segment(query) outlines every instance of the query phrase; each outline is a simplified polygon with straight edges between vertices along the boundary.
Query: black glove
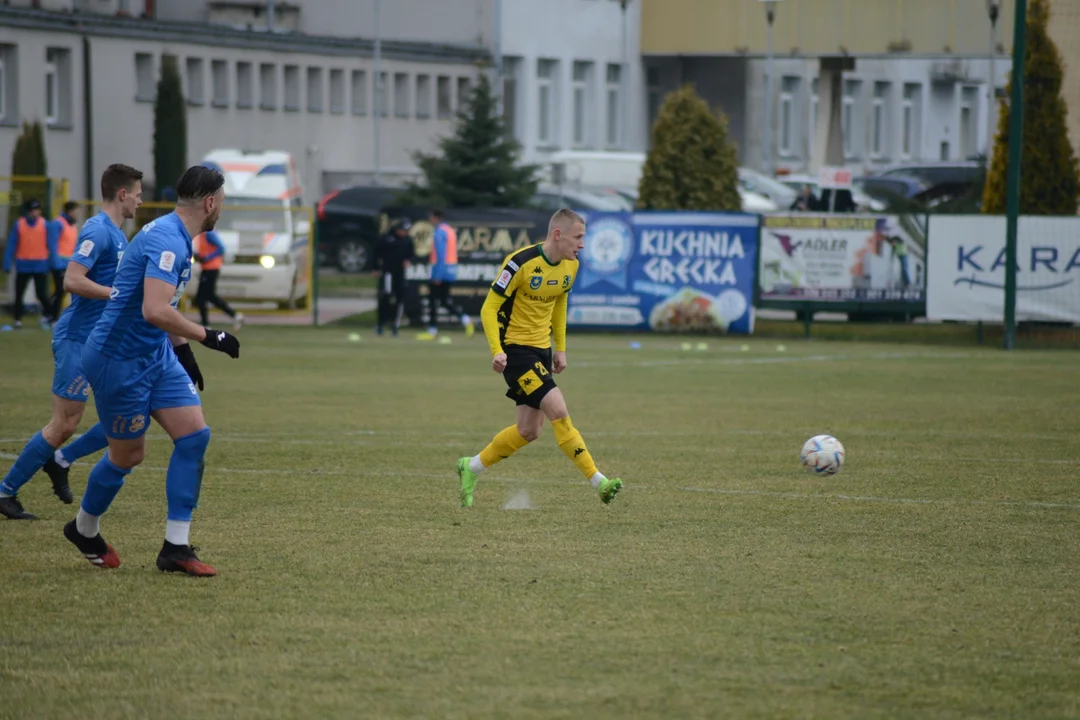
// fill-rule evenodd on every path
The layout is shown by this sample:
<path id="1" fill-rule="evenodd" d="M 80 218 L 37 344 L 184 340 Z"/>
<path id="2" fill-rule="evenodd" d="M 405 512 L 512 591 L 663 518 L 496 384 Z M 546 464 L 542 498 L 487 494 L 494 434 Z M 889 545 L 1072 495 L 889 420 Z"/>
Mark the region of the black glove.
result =
<path id="1" fill-rule="evenodd" d="M 192 382 L 197 386 L 201 392 L 204 388 L 204 380 L 189 343 L 185 343 L 172 347 L 180 363 L 187 373 Z"/>
<path id="2" fill-rule="evenodd" d="M 205 328 L 206 336 L 201 344 L 209 348 L 226 354 L 235 359 L 239 357 L 240 348 L 238 339 L 234 336 L 224 331 L 211 329 L 212 328 Z"/>

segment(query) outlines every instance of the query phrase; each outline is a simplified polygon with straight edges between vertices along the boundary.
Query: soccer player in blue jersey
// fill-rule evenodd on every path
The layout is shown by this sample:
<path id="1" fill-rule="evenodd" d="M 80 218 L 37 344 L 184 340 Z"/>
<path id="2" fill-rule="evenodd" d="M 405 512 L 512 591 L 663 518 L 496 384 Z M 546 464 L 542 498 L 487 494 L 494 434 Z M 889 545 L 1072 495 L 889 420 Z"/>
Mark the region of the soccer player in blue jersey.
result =
<path id="1" fill-rule="evenodd" d="M 124 484 L 126 476 L 145 458 L 145 432 L 152 417 L 171 438 L 174 446 L 166 477 L 167 518 L 164 542 L 156 562 L 159 570 L 198 576 L 216 576 L 215 568 L 199 560 L 189 543 L 191 518 L 198 501 L 211 432 L 204 419 L 195 378 L 201 378 L 188 339 L 237 359 L 240 345 L 235 336 L 188 321 L 176 308 L 191 275 L 192 241 L 198 234 L 212 230 L 222 210 L 224 177 L 215 170 L 197 165 L 186 170 L 175 186 L 177 201 L 175 211 L 144 226 L 130 244 L 118 268 L 109 302 L 86 342 L 82 366 L 93 390 L 96 408 L 110 448 L 91 472 L 77 517 L 65 526 L 64 534 L 92 564 L 106 569 L 120 566 L 118 554 L 100 535 L 100 519 Z"/>
<path id="2" fill-rule="evenodd" d="M 0 485 L 0 513 L 10 519 L 37 519 L 25 510 L 16 495 L 39 469 L 44 469 L 52 481 L 54 494 L 69 505 L 74 499 L 67 479 L 70 466 L 75 460 L 105 448 L 107 444 L 104 430 L 99 423 L 63 450 L 57 449 L 72 436 L 82 418 L 90 388 L 82 369 L 81 355 L 85 341 L 104 308 L 110 294 L 117 266 L 128 241 L 119 226 L 128 218 L 133 218 L 141 203 L 141 170 L 115 163 L 107 168 L 101 176 L 102 210 L 84 223 L 64 276 L 64 288 L 73 295 L 73 300 L 54 327 L 52 341 L 54 364 L 52 417 L 49 423 L 28 442 Z"/>

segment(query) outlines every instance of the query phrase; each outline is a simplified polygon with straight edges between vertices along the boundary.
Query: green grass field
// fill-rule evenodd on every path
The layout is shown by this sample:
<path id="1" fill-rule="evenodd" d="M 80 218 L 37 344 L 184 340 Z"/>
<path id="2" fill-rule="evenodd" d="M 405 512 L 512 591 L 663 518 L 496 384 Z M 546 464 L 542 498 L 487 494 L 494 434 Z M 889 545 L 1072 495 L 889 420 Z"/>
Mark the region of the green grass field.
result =
<path id="1" fill-rule="evenodd" d="M 481 336 L 444 345 L 371 336 L 350 344 L 345 329 L 244 329 L 241 360 L 197 349 L 207 381 L 204 404 L 214 434 L 192 541 L 221 574 L 209 581 L 162 575 L 153 568 L 165 524 L 164 472 L 172 446 L 155 426 L 147 456 L 102 522 L 125 564 L 116 572 L 93 569 L 60 534 L 76 508 L 58 504 L 41 474 L 20 495 L 39 523 L 0 522 L 0 718 L 616 718 L 643 717 L 833 718 L 1080 717 L 1080 487 L 1080 359 L 1076 353 L 790 341 L 781 353 L 775 340 L 710 341 L 707 351 L 682 352 L 679 338 L 640 337 L 643 349 L 630 350 L 628 337 L 571 336 L 569 371 L 559 377 L 575 420 L 603 471 L 627 482 L 616 502 L 604 507 L 555 444 L 549 426 L 538 442 L 481 476 L 473 510 L 458 508 L 454 461 L 478 450 L 514 417 Z M 6 469 L 26 438 L 47 421 L 51 373 L 48 334 L 35 330 L 0 335 L 0 468 Z M 834 477 L 813 477 L 800 469 L 797 454 L 806 437 L 833 433 L 847 445 L 847 465 Z M 92 459 L 73 469 L 73 487 L 81 494 Z"/>

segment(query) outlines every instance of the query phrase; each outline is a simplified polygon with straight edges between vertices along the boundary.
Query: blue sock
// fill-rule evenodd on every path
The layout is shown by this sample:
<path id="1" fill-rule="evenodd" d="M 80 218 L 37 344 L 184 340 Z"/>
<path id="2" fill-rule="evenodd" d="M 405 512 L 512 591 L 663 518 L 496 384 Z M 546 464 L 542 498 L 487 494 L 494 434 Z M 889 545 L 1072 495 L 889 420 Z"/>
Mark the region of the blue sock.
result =
<path id="1" fill-rule="evenodd" d="M 55 449 L 44 438 L 41 432 L 38 432 L 26 445 L 0 485 L 0 493 L 7 495 L 15 495 L 44 465 L 53 456 Z"/>
<path id="2" fill-rule="evenodd" d="M 61 454 L 64 460 L 70 464 L 81 458 L 92 454 L 107 447 L 108 441 L 102 425 L 97 423 L 77 439 L 61 450 Z"/>
<path id="3" fill-rule="evenodd" d="M 100 516 L 105 513 L 124 484 L 126 477 L 132 470 L 121 468 L 112 463 L 106 453 L 95 466 L 90 474 L 81 504 L 81 508 L 87 513 L 94 516 Z"/>
<path id="4" fill-rule="evenodd" d="M 180 438 L 174 441 L 174 448 L 167 471 L 166 488 L 168 511 L 167 520 L 190 522 L 193 511 L 197 506 L 204 469 L 204 457 L 212 434 L 208 427 L 199 431 Z"/>

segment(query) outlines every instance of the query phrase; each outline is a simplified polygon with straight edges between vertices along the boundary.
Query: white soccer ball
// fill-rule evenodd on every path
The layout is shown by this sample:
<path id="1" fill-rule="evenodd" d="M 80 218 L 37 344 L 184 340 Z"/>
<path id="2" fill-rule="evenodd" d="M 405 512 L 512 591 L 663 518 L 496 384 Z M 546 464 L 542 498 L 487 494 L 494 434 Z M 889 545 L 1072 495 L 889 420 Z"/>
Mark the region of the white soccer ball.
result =
<path id="1" fill-rule="evenodd" d="M 845 458 L 845 450 L 842 444 L 835 437 L 828 435 L 818 435 L 809 439 L 802 448 L 800 455 L 803 467 L 817 474 L 826 474 L 831 475 L 837 473 L 842 466 Z"/>

